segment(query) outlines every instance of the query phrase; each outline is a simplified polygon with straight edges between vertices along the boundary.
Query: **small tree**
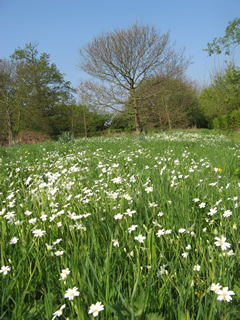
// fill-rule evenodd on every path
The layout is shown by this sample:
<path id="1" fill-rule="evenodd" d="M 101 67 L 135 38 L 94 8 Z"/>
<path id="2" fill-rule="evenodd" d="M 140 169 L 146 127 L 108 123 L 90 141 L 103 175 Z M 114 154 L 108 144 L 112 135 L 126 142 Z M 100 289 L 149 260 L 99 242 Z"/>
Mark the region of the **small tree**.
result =
<path id="1" fill-rule="evenodd" d="M 160 34 L 154 26 L 144 25 L 136 23 L 127 29 L 119 29 L 96 36 L 93 40 L 85 45 L 80 51 L 80 60 L 79 67 L 89 75 L 101 81 L 101 82 L 86 81 L 85 83 L 80 84 L 80 92 L 85 91 L 84 95 L 87 96 L 88 100 L 95 104 L 107 106 L 119 111 L 119 107 L 127 104 L 131 95 L 134 118 L 136 126 L 136 130 L 139 134 L 141 128 L 139 114 L 139 98 L 137 94 L 137 90 L 146 79 L 152 75 L 160 72 L 169 76 L 173 76 L 182 72 L 190 62 L 183 57 L 183 51 L 176 53 L 170 44 L 169 33 Z"/>

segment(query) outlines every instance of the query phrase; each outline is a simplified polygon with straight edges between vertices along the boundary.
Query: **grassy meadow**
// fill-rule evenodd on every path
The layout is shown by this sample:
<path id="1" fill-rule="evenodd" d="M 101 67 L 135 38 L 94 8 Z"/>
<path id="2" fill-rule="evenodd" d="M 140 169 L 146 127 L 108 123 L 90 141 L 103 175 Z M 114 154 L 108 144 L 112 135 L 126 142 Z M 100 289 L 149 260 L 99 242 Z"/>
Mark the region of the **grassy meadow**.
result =
<path id="1" fill-rule="evenodd" d="M 240 319 L 240 251 L 239 247 L 240 209 L 240 146 L 220 135 L 176 131 L 171 133 L 156 133 L 151 135 L 103 137 L 77 140 L 73 143 L 46 143 L 39 145 L 14 146 L 0 149 L 0 208 L 1 232 L 0 236 L 1 254 L 0 277 L 0 319 L 70 319 L 136 319 L 140 320 L 181 319 Z"/>

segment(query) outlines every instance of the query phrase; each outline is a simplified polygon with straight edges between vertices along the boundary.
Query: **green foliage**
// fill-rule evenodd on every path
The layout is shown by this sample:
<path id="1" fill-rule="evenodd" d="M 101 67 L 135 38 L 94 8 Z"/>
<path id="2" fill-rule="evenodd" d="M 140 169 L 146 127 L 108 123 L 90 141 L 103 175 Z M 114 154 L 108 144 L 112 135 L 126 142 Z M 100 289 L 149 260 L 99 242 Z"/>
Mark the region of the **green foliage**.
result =
<path id="1" fill-rule="evenodd" d="M 225 56 L 226 55 L 230 55 L 230 54 L 232 50 L 233 49 L 240 44 L 240 18 L 236 18 L 232 21 L 230 21 L 225 31 L 225 33 L 224 37 L 216 38 L 214 38 L 212 43 L 208 43 L 208 48 L 203 50 L 208 52 L 209 56 L 210 56 L 215 53 L 220 54 L 224 51 Z"/>
<path id="2" fill-rule="evenodd" d="M 74 143 L 74 137 L 72 133 L 70 132 L 63 132 L 60 137 L 59 136 L 58 142 L 63 143 Z"/>
<path id="3" fill-rule="evenodd" d="M 201 111 L 209 123 L 211 124 L 214 118 L 220 117 L 230 113 L 235 110 L 239 110 L 240 100 L 240 92 L 239 88 L 240 84 L 240 68 L 239 68 L 232 64 L 229 64 L 226 68 L 223 73 L 221 72 L 217 73 L 214 78 L 213 83 L 207 88 L 202 91 L 198 99 L 199 107 Z M 215 120 L 215 125 L 226 128 L 228 127 L 227 120 L 224 118 L 222 118 L 222 124 L 217 124 Z"/>
<path id="4" fill-rule="evenodd" d="M 213 119 L 213 128 L 215 129 L 226 130 L 230 131 L 237 130 L 240 128 L 240 110 L 235 110 L 228 114 L 224 115 Z"/>

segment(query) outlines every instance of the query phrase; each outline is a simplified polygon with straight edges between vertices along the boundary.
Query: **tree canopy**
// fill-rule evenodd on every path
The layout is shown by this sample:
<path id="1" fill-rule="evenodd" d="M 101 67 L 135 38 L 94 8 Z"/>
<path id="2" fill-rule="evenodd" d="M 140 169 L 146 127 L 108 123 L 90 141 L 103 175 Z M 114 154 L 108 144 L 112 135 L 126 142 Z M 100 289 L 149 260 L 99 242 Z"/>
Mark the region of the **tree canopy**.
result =
<path id="1" fill-rule="evenodd" d="M 207 51 L 209 55 L 210 56 L 215 53 L 220 55 L 223 51 L 225 55 L 230 55 L 233 49 L 240 44 L 240 18 L 235 18 L 234 20 L 229 22 L 228 26 L 226 27 L 225 34 L 223 37 L 218 38 L 214 38 L 212 43 L 208 43 L 207 45 L 208 47 L 203 51 Z"/>
<path id="2" fill-rule="evenodd" d="M 112 32 L 102 33 L 86 44 L 80 51 L 80 60 L 79 67 L 88 74 L 101 82 L 88 81 L 81 85 L 80 92 L 87 96 L 88 100 L 100 105 L 114 107 L 127 104 L 131 94 L 135 123 L 137 132 L 140 132 L 139 107 L 139 103 L 137 94 L 137 89 L 152 75 L 159 73 L 174 77 L 182 74 L 190 61 L 183 56 L 183 51 L 175 52 L 170 42 L 169 32 L 162 34 L 153 26 L 136 23 L 127 29 L 117 29 Z M 156 83 L 151 83 L 152 87 Z"/>

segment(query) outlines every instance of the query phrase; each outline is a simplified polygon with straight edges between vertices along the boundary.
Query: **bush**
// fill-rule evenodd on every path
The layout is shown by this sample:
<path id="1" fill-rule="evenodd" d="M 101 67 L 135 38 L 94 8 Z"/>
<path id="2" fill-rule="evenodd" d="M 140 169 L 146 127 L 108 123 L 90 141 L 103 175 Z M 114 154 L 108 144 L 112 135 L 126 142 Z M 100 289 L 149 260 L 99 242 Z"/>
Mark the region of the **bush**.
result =
<path id="1" fill-rule="evenodd" d="M 233 110 L 231 113 L 221 116 L 218 117 L 213 119 L 213 127 L 214 129 L 229 130 L 236 130 L 240 128 L 240 111 L 238 110 Z"/>
<path id="2" fill-rule="evenodd" d="M 74 137 L 72 133 L 70 132 L 63 132 L 60 137 L 59 136 L 58 142 L 63 143 L 74 143 Z"/>

